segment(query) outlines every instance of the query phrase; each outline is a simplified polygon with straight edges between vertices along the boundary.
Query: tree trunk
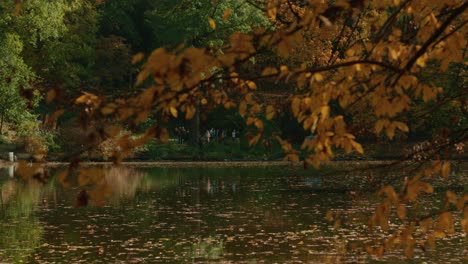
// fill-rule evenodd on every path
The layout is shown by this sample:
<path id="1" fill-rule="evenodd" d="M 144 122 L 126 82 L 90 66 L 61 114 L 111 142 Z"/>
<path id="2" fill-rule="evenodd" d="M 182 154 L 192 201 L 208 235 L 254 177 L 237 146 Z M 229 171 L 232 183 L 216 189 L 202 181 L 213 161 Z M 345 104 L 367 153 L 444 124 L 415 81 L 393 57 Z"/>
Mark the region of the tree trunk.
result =
<path id="1" fill-rule="evenodd" d="M 2 211 L 4 210 L 4 205 L 2 191 L 0 187 L 0 203 Z"/>
<path id="2" fill-rule="evenodd" d="M 2 113 L 0 124 L 0 135 L 3 135 L 3 131 L 4 119 L 5 115 L 6 114 Z"/>
<path id="3" fill-rule="evenodd" d="M 190 139 L 189 141 L 190 145 L 195 146 L 199 146 L 200 136 L 200 112 L 201 108 L 200 105 L 200 101 L 201 100 L 197 99 L 196 108 L 195 114 L 190 123 L 191 124 L 190 131 Z"/>

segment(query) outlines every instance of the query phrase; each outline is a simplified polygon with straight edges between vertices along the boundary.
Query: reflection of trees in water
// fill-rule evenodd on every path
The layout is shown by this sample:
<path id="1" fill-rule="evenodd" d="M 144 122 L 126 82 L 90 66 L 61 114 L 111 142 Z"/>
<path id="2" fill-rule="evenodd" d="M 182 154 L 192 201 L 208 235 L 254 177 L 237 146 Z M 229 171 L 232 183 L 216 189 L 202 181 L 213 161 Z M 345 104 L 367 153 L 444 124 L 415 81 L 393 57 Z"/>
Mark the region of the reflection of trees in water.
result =
<path id="1" fill-rule="evenodd" d="M 8 202 L 12 197 L 15 193 L 16 189 L 16 182 L 11 180 L 5 182 L 1 185 L 0 194 L 0 201 L 2 209 L 3 209 L 4 204 L 7 204 Z"/>
<path id="2" fill-rule="evenodd" d="M 123 199 L 133 199 L 138 190 L 143 189 L 147 189 L 148 185 L 143 179 L 145 174 L 140 171 L 132 168 L 118 167 L 113 167 L 106 170 L 103 185 L 110 188 L 111 192 L 108 198 L 108 202 L 116 206 Z"/>
<path id="3" fill-rule="evenodd" d="M 56 182 L 52 181 L 45 183 L 39 181 L 33 177 L 27 178 L 21 177 L 0 181 L 0 263 L 7 262 L 25 262 L 40 245 L 44 230 L 42 224 L 36 216 L 34 212 L 39 206 L 43 206 L 47 207 L 48 201 L 56 199 Z M 102 169 L 102 177 L 93 182 L 89 182 L 84 186 L 80 186 L 80 189 L 86 190 L 87 194 L 93 203 L 100 205 L 105 203 L 109 203 L 113 205 L 119 205 L 122 200 L 127 199 L 133 199 L 138 191 L 149 189 L 151 184 L 148 180 L 144 181 L 144 174 L 135 169 L 119 167 Z M 69 186 L 69 190 L 76 190 L 77 186 Z"/>
<path id="4" fill-rule="evenodd" d="M 45 187 L 38 183 L 32 182 L 25 182 L 12 179 L 1 185 L 1 191 L 2 203 L 0 217 L 1 221 L 0 226 L 0 262 L 4 261 L 21 262 L 25 261 L 39 245 L 43 232 L 43 228 L 39 220 L 34 214 L 35 211 L 42 200 L 43 192 L 51 188 Z"/>
<path id="5" fill-rule="evenodd" d="M 143 189 L 145 190 L 149 188 L 149 184 L 145 181 L 143 181 L 145 174 L 136 169 L 124 167 L 112 167 L 110 168 L 82 168 L 78 173 L 78 186 L 80 190 L 76 199 L 75 205 L 80 206 L 84 206 L 88 204 L 88 198 L 94 205 L 101 206 L 107 203 L 111 204 L 115 206 L 119 205 L 122 200 L 127 199 L 133 199 L 138 190 Z M 78 187 L 70 187 L 74 189 Z"/>

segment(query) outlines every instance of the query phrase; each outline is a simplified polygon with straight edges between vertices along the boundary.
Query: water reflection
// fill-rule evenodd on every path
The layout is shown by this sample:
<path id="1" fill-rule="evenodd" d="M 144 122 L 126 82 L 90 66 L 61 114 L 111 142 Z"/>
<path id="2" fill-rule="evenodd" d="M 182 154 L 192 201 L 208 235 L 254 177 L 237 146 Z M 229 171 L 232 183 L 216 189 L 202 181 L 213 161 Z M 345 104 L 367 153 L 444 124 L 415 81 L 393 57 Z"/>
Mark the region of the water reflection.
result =
<path id="1" fill-rule="evenodd" d="M 1 199 L 0 250 L 0 262 L 20 261 L 50 263 L 60 260 L 71 262 L 123 262 L 127 263 L 156 262 L 222 262 L 253 263 L 257 262 L 352 263 L 368 261 L 368 257 L 362 253 L 350 252 L 346 245 L 357 238 L 357 231 L 365 235 L 367 214 L 378 201 L 371 195 L 357 198 L 336 189 L 323 190 L 329 180 L 313 173 L 291 176 L 291 172 L 276 168 L 170 168 L 145 168 L 139 169 L 110 167 L 106 168 L 87 168 L 67 173 L 67 178 L 61 178 L 65 169 L 55 169 L 49 173 L 50 179 L 46 182 L 35 179 L 9 178 L 7 170 L 0 174 Z M 417 252 L 421 261 L 463 261 L 465 254 L 451 245 L 440 244 L 442 251 L 438 253 L 424 254 Z M 344 226 L 353 228 L 334 231 L 324 216 L 328 208 L 335 208 L 334 212 L 342 212 Z M 84 193 L 89 200 L 85 206 L 75 207 L 79 193 Z M 397 252 L 387 257 L 388 262 L 404 262 Z M 466 239 L 460 237 L 450 241 L 459 247 L 466 245 Z M 366 241 L 379 238 L 375 233 L 359 239 Z"/>
<path id="2" fill-rule="evenodd" d="M 40 203 L 44 191 L 51 190 L 48 188 L 39 188 L 38 184 L 27 184 L 9 177 L 9 170 L 6 178 L 2 175 L 0 179 L 0 198 L 1 208 L 0 219 L 2 220 L 0 226 L 0 261 L 8 260 L 16 262 L 22 262 L 28 259 L 30 256 L 39 245 L 43 233 L 43 229 L 38 218 L 34 213 Z"/>

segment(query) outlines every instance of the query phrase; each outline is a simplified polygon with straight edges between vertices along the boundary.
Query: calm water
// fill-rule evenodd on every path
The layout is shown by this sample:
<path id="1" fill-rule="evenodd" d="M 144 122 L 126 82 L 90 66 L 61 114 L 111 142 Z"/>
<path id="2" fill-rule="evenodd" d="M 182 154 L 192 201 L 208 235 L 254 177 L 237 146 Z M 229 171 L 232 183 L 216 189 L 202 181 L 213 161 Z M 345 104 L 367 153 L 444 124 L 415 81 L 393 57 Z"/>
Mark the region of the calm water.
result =
<path id="1" fill-rule="evenodd" d="M 0 173 L 1 202 L 0 225 L 0 262 L 57 263 L 185 263 L 193 262 L 218 263 L 354 263 L 378 261 L 359 251 L 350 252 L 346 245 L 349 241 L 368 242 L 381 237 L 378 232 L 372 233 L 365 225 L 367 217 L 378 200 L 372 193 L 357 195 L 343 191 L 345 185 L 358 183 L 367 179 L 356 174 L 352 182 L 347 183 L 340 178 L 322 177 L 315 172 L 294 172 L 289 169 L 273 167 L 255 168 L 132 168 L 107 169 L 102 179 L 95 180 L 91 170 L 88 177 L 69 176 L 66 181 L 56 175 L 57 171 L 50 172 L 52 176 L 24 181 L 17 176 L 10 177 L 4 168 Z M 415 250 L 414 263 L 460 263 L 468 261 L 467 238 L 457 235 L 438 242 L 436 251 Z M 329 207 L 342 213 L 342 227 L 336 230 L 324 218 Z M 400 251 L 394 251 L 382 260 L 389 263 L 405 262 Z M 457 177 L 461 178 L 462 188 L 459 192 L 466 192 L 466 173 L 462 172 Z"/>

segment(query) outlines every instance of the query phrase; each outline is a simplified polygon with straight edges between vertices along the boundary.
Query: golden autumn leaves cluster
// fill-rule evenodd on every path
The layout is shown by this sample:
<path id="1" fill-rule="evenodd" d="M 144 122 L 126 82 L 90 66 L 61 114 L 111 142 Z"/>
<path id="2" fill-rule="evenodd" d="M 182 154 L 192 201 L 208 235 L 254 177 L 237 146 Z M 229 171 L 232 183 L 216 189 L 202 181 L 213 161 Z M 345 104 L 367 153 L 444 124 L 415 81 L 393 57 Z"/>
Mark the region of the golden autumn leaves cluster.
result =
<path id="1" fill-rule="evenodd" d="M 463 232 L 468 233 L 468 211 L 465 204 L 468 200 L 468 195 L 464 194 L 459 197 L 452 191 L 448 190 L 445 193 L 445 207 L 441 213 L 429 216 L 424 216 L 414 215 L 409 216 L 407 211 L 417 204 L 421 196 L 430 195 L 434 193 L 434 186 L 427 181 L 437 175 L 445 179 L 449 177 L 450 163 L 437 161 L 409 180 L 407 177 L 398 194 L 392 186 L 385 186 L 380 189 L 377 194 L 384 197 L 382 201 L 377 207 L 370 221 L 370 227 L 379 226 L 383 231 L 392 233 L 388 238 L 384 239 L 383 244 L 379 246 L 368 246 L 366 251 L 381 258 L 385 252 L 389 251 L 396 246 L 401 246 L 404 250 L 404 254 L 408 257 L 412 257 L 415 245 L 417 245 L 425 251 L 426 246 L 433 249 L 435 248 L 435 238 L 444 238 L 448 235 L 453 235 L 456 231 L 456 223 L 455 218 L 460 216 L 459 229 Z M 400 227 L 389 227 L 392 220 L 391 216 L 394 211 L 400 223 Z"/>
<path id="2" fill-rule="evenodd" d="M 74 100 L 74 107 L 81 109 L 87 125 L 106 120 L 102 123 L 138 124 L 144 122 L 151 116 L 157 116 L 161 121 L 182 116 L 191 120 L 201 107 L 221 106 L 235 109 L 255 131 L 248 143 L 255 144 L 262 138 L 266 122 L 275 118 L 282 112 L 290 113 L 310 137 L 303 140 L 301 150 L 308 152 L 303 161 L 316 167 L 333 159 L 337 151 L 365 153 L 363 147 L 350 130 L 344 113 L 351 113 L 354 105 L 364 102 L 368 107 L 369 115 L 375 118 L 374 131 L 377 135 L 383 133 L 391 140 L 399 133 L 409 133 L 411 124 L 402 117 L 417 104 L 430 102 L 445 93 L 441 87 L 421 79 L 421 72 L 432 63 L 445 72 L 451 63 L 464 62 L 465 35 L 468 3 L 460 0 L 423 1 L 399 0 L 335 1 L 306 1 L 300 6 L 286 0 L 273 0 L 265 2 L 264 11 L 273 28 L 259 28 L 250 33 L 234 32 L 220 49 L 181 46 L 172 49 L 160 47 L 146 57 L 140 53 L 134 56 L 132 64 L 142 63 L 135 85 L 137 92 L 133 96 L 112 100 L 86 92 Z M 377 194 L 384 197 L 371 220 L 372 225 L 389 230 L 388 220 L 394 207 L 397 217 L 402 221 L 408 221 L 408 204 L 416 202 L 420 196 L 435 192 L 428 180 L 436 173 L 446 178 L 450 175 L 450 162 L 438 161 L 415 176 L 410 175 L 398 194 L 392 186 L 384 186 Z M 432 245 L 433 239 L 452 232 L 454 219 L 451 212 L 443 212 L 432 225 L 425 220 L 412 222 L 388 238 L 382 247 L 368 248 L 369 253 L 381 255 L 397 244 L 404 245 L 405 253 L 410 256 L 414 247 L 423 240 Z M 120 126 L 113 124 L 101 128 L 98 133 L 99 138 L 119 137 L 117 156 L 155 137 L 167 142 L 169 134 L 159 123 L 140 136 L 120 135 Z M 261 100 L 264 89 L 259 83 L 264 80 L 295 86 L 293 90 L 279 91 L 284 98 L 286 110 Z M 262 65 L 260 70 L 245 71 L 244 67 L 260 54 L 272 51 L 279 57 L 279 65 Z M 465 233 L 467 228 L 466 198 L 447 192 L 447 198 L 463 215 L 461 222 Z M 286 160 L 299 161 L 300 151 L 278 135 L 274 135 L 285 152 Z M 419 242 L 410 237 L 418 226 L 429 235 Z M 213 17 L 204 22 L 214 31 L 219 30 Z M 62 108 L 50 116 L 50 123 L 65 112 Z M 57 97 L 55 89 L 46 95 L 48 103 Z M 229 20 L 234 11 L 224 10 L 222 20 Z M 330 10 L 341 10 L 332 15 Z"/>

